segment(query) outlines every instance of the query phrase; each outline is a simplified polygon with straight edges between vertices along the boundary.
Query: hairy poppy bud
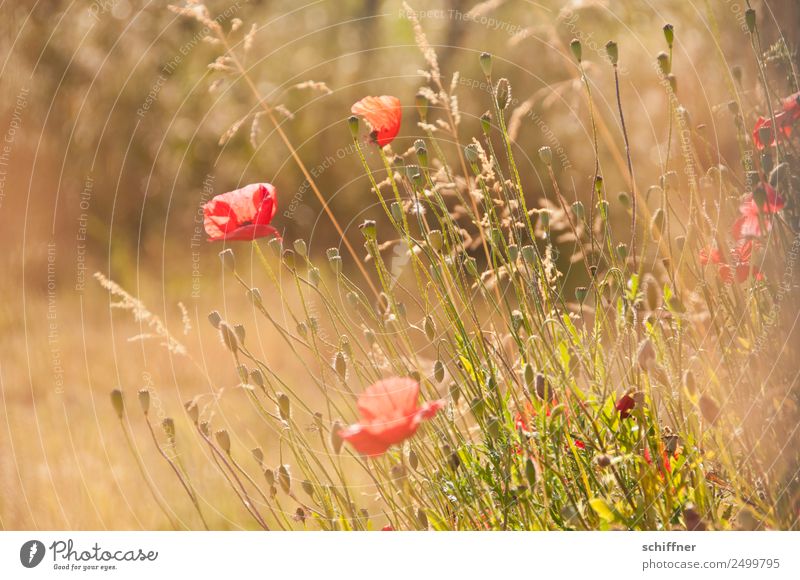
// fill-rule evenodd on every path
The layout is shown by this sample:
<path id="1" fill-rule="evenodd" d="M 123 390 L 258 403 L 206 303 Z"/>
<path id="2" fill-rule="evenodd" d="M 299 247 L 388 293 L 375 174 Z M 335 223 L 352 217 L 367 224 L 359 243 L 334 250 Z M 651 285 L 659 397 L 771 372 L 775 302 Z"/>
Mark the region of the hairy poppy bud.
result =
<path id="1" fill-rule="evenodd" d="M 145 388 L 138 391 L 138 398 L 142 411 L 145 416 L 148 415 L 150 404 L 150 394 L 149 390 Z"/>
<path id="2" fill-rule="evenodd" d="M 570 42 L 570 49 L 575 59 L 580 63 L 582 60 L 582 48 L 580 40 L 576 38 Z"/>
<path id="3" fill-rule="evenodd" d="M 491 76 L 492 68 L 492 55 L 486 52 L 482 52 L 479 57 L 480 66 L 484 74 L 487 78 Z"/>
<path id="4" fill-rule="evenodd" d="M 675 75 L 670 73 L 667 77 L 668 83 L 669 81 L 670 88 L 673 94 L 677 94 L 677 80 L 675 76 Z"/>
<path id="5" fill-rule="evenodd" d="M 220 252 L 219 256 L 223 266 L 227 270 L 233 272 L 235 271 L 235 257 L 233 251 L 229 248 Z"/>
<path id="6" fill-rule="evenodd" d="M 274 485 L 275 483 L 275 475 L 273 470 L 268 468 L 267 467 L 264 471 L 265 480 L 270 487 Z"/>
<path id="7" fill-rule="evenodd" d="M 444 365 L 441 360 L 436 360 L 434 364 L 434 378 L 437 383 L 441 383 L 443 381 L 445 373 L 445 369 Z"/>
<path id="8" fill-rule="evenodd" d="M 552 149 L 548 146 L 541 146 L 538 151 L 539 157 L 542 162 L 549 167 L 552 165 Z"/>
<path id="9" fill-rule="evenodd" d="M 291 410 L 289 397 L 285 393 L 279 392 L 276 395 L 278 408 L 281 419 L 288 422 L 290 419 L 290 412 Z"/>
<path id="10" fill-rule="evenodd" d="M 231 443 L 229 433 L 224 429 L 220 429 L 215 432 L 215 437 L 219 446 L 226 454 L 230 454 L 231 447 Z"/>
<path id="11" fill-rule="evenodd" d="M 219 329 L 221 338 L 226 347 L 234 354 L 238 351 L 238 338 L 234 330 L 230 326 L 230 325 L 223 321 L 219 323 L 218 329 Z"/>
<path id="12" fill-rule="evenodd" d="M 111 399 L 112 405 L 119 419 L 123 418 L 124 411 L 124 407 L 123 396 L 122 391 L 118 389 L 111 390 Z"/>
<path id="13" fill-rule="evenodd" d="M 535 372 L 533 367 L 530 363 L 526 363 L 523 367 L 523 376 L 525 384 L 529 388 L 533 386 L 535 378 Z"/>
<path id="14" fill-rule="evenodd" d="M 390 207 L 390 211 L 391 215 L 395 222 L 399 224 L 402 223 L 403 216 L 403 212 L 402 207 L 398 202 L 393 202 Z"/>
<path id="15" fill-rule="evenodd" d="M 278 481 L 279 485 L 284 492 L 288 494 L 290 490 L 291 484 L 291 476 L 287 465 L 280 465 L 278 469 Z"/>
<path id="16" fill-rule="evenodd" d="M 511 103 L 511 88 L 510 83 L 507 78 L 502 78 L 497 82 L 496 93 L 497 105 L 500 110 L 505 110 Z"/>
<path id="17" fill-rule="evenodd" d="M 428 234 L 428 242 L 430 246 L 435 252 L 439 252 L 443 248 L 444 242 L 443 235 L 441 231 L 437 229 L 433 229 Z"/>
<path id="18" fill-rule="evenodd" d="M 459 401 L 461 396 L 461 391 L 456 382 L 451 382 L 448 389 L 450 397 L 452 400 L 454 405 L 457 405 Z"/>
<path id="19" fill-rule="evenodd" d="M 233 327 L 237 338 L 240 344 L 242 344 L 245 342 L 246 332 L 245 327 L 241 324 L 237 324 Z"/>
<path id="20" fill-rule="evenodd" d="M 315 496 L 314 495 L 314 487 L 310 480 L 304 480 L 301 484 L 301 486 L 304 492 L 311 497 Z"/>
<path id="21" fill-rule="evenodd" d="M 334 360 L 334 367 L 336 372 L 342 381 L 345 379 L 347 374 L 347 362 L 344 353 L 340 351 L 336 353 Z"/>
<path id="22" fill-rule="evenodd" d="M 419 117 L 421 122 L 425 123 L 427 119 L 428 103 L 428 98 L 422 93 L 417 93 L 415 97 L 415 103 Z"/>
<path id="23" fill-rule="evenodd" d="M 299 256 L 304 257 L 307 255 L 307 247 L 306 242 L 302 239 L 299 238 L 294 240 L 293 245 L 295 251 Z"/>
<path id="24" fill-rule="evenodd" d="M 618 46 L 616 42 L 609 40 L 605 46 L 607 54 L 612 65 L 616 67 L 618 63 Z"/>
<path id="25" fill-rule="evenodd" d="M 477 148 L 474 144 L 470 144 L 464 147 L 464 152 L 465 158 L 467 162 L 474 166 L 479 162 L 479 156 Z"/>

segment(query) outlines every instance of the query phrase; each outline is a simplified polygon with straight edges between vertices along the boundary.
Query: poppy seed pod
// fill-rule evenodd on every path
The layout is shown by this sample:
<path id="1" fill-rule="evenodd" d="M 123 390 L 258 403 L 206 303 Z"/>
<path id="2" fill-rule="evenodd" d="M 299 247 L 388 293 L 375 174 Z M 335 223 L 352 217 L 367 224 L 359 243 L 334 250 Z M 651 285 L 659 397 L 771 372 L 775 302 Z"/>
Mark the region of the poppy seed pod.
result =
<path id="1" fill-rule="evenodd" d="M 477 148 L 474 144 L 470 144 L 466 146 L 465 145 L 464 150 L 465 158 L 467 162 L 474 166 L 479 162 L 479 156 Z"/>
<path id="2" fill-rule="evenodd" d="M 403 212 L 402 207 L 398 202 L 393 202 L 390 207 L 390 211 L 391 215 L 395 222 L 399 224 L 402 223 L 403 216 Z"/>
<path id="3" fill-rule="evenodd" d="M 582 60 L 582 48 L 580 40 L 576 38 L 570 42 L 570 49 L 575 59 L 580 63 Z"/>
<path id="4" fill-rule="evenodd" d="M 429 315 L 424 318 L 423 326 L 426 337 L 429 341 L 433 341 L 435 337 L 436 333 L 436 327 L 434 319 Z"/>
<path id="5" fill-rule="evenodd" d="M 242 344 L 245 342 L 246 332 L 245 327 L 241 324 L 236 324 L 234 327 L 234 331 L 240 344 Z"/>
<path id="6" fill-rule="evenodd" d="M 341 274 L 342 268 L 342 261 L 341 256 L 336 256 L 329 259 L 329 263 L 333 271 L 337 276 Z"/>
<path id="7" fill-rule="evenodd" d="M 351 135 L 354 139 L 358 139 L 359 129 L 359 119 L 356 115 L 351 115 L 347 120 L 348 125 Z"/>
<path id="8" fill-rule="evenodd" d="M 302 239 L 299 238 L 294 240 L 293 245 L 295 251 L 299 256 L 304 257 L 307 255 L 307 247 L 306 242 Z"/>
<path id="9" fill-rule="evenodd" d="M 437 229 L 433 229 L 428 234 L 428 241 L 431 247 L 435 252 L 439 252 L 443 248 L 444 242 L 443 235 L 441 231 Z"/>
<path id="10" fill-rule="evenodd" d="M 417 93 L 415 97 L 415 105 L 421 122 L 425 123 L 427 119 L 428 106 L 429 102 L 427 97 L 422 93 Z"/>
<path id="11" fill-rule="evenodd" d="M 496 99 L 497 105 L 500 110 L 505 110 L 511 103 L 511 88 L 510 83 L 507 78 L 502 78 L 497 82 L 496 93 Z"/>
<path id="12" fill-rule="evenodd" d="M 365 220 L 359 227 L 366 240 L 371 241 L 375 241 L 377 236 L 376 231 L 376 222 L 373 220 Z"/>
<path id="13" fill-rule="evenodd" d="M 584 303 L 588 295 L 588 288 L 582 286 L 575 288 L 575 294 L 576 298 L 580 304 Z"/>
<path id="14" fill-rule="evenodd" d="M 311 267 L 308 272 L 308 276 L 309 282 L 314 288 L 317 288 L 321 279 L 321 274 L 320 270 L 316 267 Z"/>
<path id="15" fill-rule="evenodd" d="M 535 264 L 535 258 L 536 254 L 535 249 L 532 245 L 526 245 L 521 248 L 521 252 L 523 260 L 529 265 Z"/>
<path id="16" fill-rule="evenodd" d="M 291 476 L 287 465 L 280 465 L 278 469 L 278 482 L 281 489 L 287 494 L 290 492 L 291 482 Z"/>
<path id="17" fill-rule="evenodd" d="M 276 395 L 278 408 L 281 419 L 288 422 L 290 419 L 291 406 L 289 397 L 285 393 L 279 392 Z"/>
<path id="18" fill-rule="evenodd" d="M 218 311 L 215 310 L 208 314 L 208 319 L 211 324 L 215 329 L 219 329 L 219 325 L 222 320 L 221 316 Z"/>
<path id="19" fill-rule="evenodd" d="M 548 167 L 552 165 L 552 149 L 548 146 L 543 146 L 539 148 L 538 153 L 540 159 L 544 164 L 548 166 Z"/>
<path id="20" fill-rule="evenodd" d="M 667 77 L 668 83 L 669 81 L 670 88 L 673 94 L 677 94 L 677 80 L 675 76 L 675 75 L 670 73 Z"/>
<path id="21" fill-rule="evenodd" d="M 230 454 L 231 447 L 231 443 L 229 433 L 224 429 L 220 429 L 215 432 L 215 437 L 219 446 L 226 454 Z"/>
<path id="22" fill-rule="evenodd" d="M 123 418 L 124 411 L 124 407 L 123 396 L 122 391 L 118 389 L 111 390 L 111 399 L 112 405 L 119 419 Z"/>
<path id="23" fill-rule="evenodd" d="M 235 332 L 227 322 L 221 321 L 218 327 L 222 341 L 225 345 L 232 353 L 236 354 L 238 350 L 238 338 Z"/>
<path id="24" fill-rule="evenodd" d="M 479 57 L 479 63 L 484 74 L 488 79 L 491 75 L 492 69 L 492 56 L 487 52 L 482 52 Z"/>
<path id="25" fill-rule="evenodd" d="M 607 54 L 612 65 L 616 67 L 618 63 L 618 46 L 615 41 L 609 40 L 605 46 Z"/>
<path id="26" fill-rule="evenodd" d="M 664 36 L 668 46 L 672 47 L 674 40 L 674 25 L 668 23 L 663 26 L 663 30 Z"/>
<path id="27" fill-rule="evenodd" d="M 220 260 L 223 266 L 227 271 L 234 272 L 235 270 L 235 256 L 231 248 L 227 248 L 219 253 Z"/>
<path id="28" fill-rule="evenodd" d="M 491 123 L 492 117 L 490 112 L 486 111 L 480 118 L 482 130 L 485 135 L 489 135 L 491 128 Z"/>
<path id="29" fill-rule="evenodd" d="M 301 484 L 301 486 L 304 492 L 311 497 L 315 496 L 314 495 L 314 487 L 310 480 L 304 480 Z"/>
<path id="30" fill-rule="evenodd" d="M 149 390 L 145 388 L 138 391 L 138 398 L 142 411 L 145 416 L 148 415 L 150 404 L 150 394 Z"/>

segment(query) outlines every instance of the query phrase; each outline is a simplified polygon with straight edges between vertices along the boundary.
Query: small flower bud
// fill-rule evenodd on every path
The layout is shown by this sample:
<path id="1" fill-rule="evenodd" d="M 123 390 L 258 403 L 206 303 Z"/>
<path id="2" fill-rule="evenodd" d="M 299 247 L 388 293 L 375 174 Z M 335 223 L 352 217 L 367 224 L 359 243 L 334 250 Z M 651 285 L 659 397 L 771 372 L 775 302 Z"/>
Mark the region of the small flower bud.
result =
<path id="1" fill-rule="evenodd" d="M 196 425 L 198 421 L 199 417 L 199 409 L 197 404 L 195 400 L 190 400 L 185 403 L 184 407 L 192 423 Z"/>
<path id="2" fill-rule="evenodd" d="M 522 247 L 521 252 L 523 260 L 529 265 L 534 265 L 535 261 L 536 254 L 535 249 L 532 245 L 526 245 Z"/>
<path id="3" fill-rule="evenodd" d="M 694 375 L 691 370 L 687 369 L 683 374 L 682 379 L 683 386 L 685 387 L 689 394 L 693 395 L 697 392 L 696 381 Z"/>
<path id="4" fill-rule="evenodd" d="M 677 94 L 677 80 L 675 76 L 676 75 L 669 73 L 671 74 L 667 75 L 667 79 L 670 85 L 670 88 L 673 94 Z"/>
<path id="5" fill-rule="evenodd" d="M 123 416 L 124 412 L 124 408 L 123 395 L 121 389 L 115 389 L 111 391 L 111 399 L 112 405 L 117 415 L 120 420 Z"/>
<path id="6" fill-rule="evenodd" d="M 392 217 L 396 223 L 401 224 L 403 220 L 403 213 L 402 206 L 397 202 L 393 202 L 390 207 L 390 212 Z"/>
<path id="7" fill-rule="evenodd" d="M 656 353 L 652 342 L 648 337 L 640 343 L 637 353 L 637 361 L 642 370 L 647 370 L 650 363 L 654 362 L 656 357 Z"/>
<path id="8" fill-rule="evenodd" d="M 423 324 L 424 331 L 426 336 L 429 341 L 433 341 L 435 337 L 436 333 L 436 327 L 434 319 L 429 315 L 425 317 Z"/>
<path id="9" fill-rule="evenodd" d="M 477 148 L 474 144 L 469 144 L 464 148 L 464 152 L 466 161 L 472 165 L 476 165 L 479 160 L 479 156 Z"/>
<path id="10" fill-rule="evenodd" d="M 631 200 L 630 195 L 626 192 L 620 192 L 618 195 L 618 200 L 623 207 L 627 209 L 631 208 Z"/>
<path id="11" fill-rule="evenodd" d="M 674 37 L 674 28 L 672 24 L 668 23 L 663 26 L 663 31 L 666 42 L 669 47 L 673 47 Z"/>
<path id="12" fill-rule="evenodd" d="M 491 77 L 492 67 L 492 55 L 486 52 L 482 52 L 479 57 L 480 66 L 484 74 L 487 78 Z"/>
<path id="13" fill-rule="evenodd" d="M 376 231 L 376 222 L 373 220 L 366 220 L 359 226 L 365 238 L 369 241 L 373 241 L 377 238 Z"/>
<path id="14" fill-rule="evenodd" d="M 575 288 L 575 294 L 576 298 L 580 304 L 583 304 L 586 299 L 588 295 L 588 288 L 583 286 Z"/>
<path id="15" fill-rule="evenodd" d="M 756 25 L 756 11 L 752 8 L 748 8 L 745 12 L 745 20 L 748 31 L 752 34 L 754 33 Z"/>
<path id="16" fill-rule="evenodd" d="M 220 323 L 218 327 L 222 341 L 231 352 L 235 354 L 238 350 L 238 338 L 234 330 L 230 327 L 231 326 L 224 321 Z"/>
<path id="17" fill-rule="evenodd" d="M 428 167 L 428 154 L 426 145 L 424 141 L 419 139 L 414 142 L 415 151 L 417 156 L 417 159 L 421 167 L 425 168 Z"/>
<path id="18" fill-rule="evenodd" d="M 597 464 L 600 468 L 604 468 L 608 467 L 611 463 L 611 459 L 608 455 L 604 454 L 600 454 L 596 459 Z"/>
<path id="19" fill-rule="evenodd" d="M 408 459 L 410 467 L 414 470 L 416 470 L 419 464 L 419 461 L 417 453 L 412 449 L 409 452 Z"/>
<path id="20" fill-rule="evenodd" d="M 445 369 L 444 365 L 441 360 L 437 359 L 434 364 L 434 378 L 437 383 L 441 383 L 443 381 L 445 373 Z"/>
<path id="21" fill-rule="evenodd" d="M 535 392 L 538 398 L 542 400 L 546 400 L 550 397 L 548 385 L 545 376 L 541 373 L 537 373 L 535 376 Z"/>
<path id="22" fill-rule="evenodd" d="M 359 120 L 357 116 L 354 115 L 349 117 L 347 121 L 350 132 L 353 139 L 358 139 L 359 129 Z"/>
<path id="23" fill-rule="evenodd" d="M 671 73 L 671 65 L 669 55 L 665 52 L 660 52 L 657 56 L 657 61 L 661 72 L 665 77 Z"/>
<path id="24" fill-rule="evenodd" d="M 485 135 L 489 135 L 491 128 L 491 122 L 492 118 L 491 113 L 487 111 L 480 118 L 482 130 Z"/>
<path id="25" fill-rule="evenodd" d="M 150 404 L 150 393 L 148 389 L 144 388 L 138 391 L 138 399 L 143 413 L 146 417 L 148 415 Z"/>
<path id="26" fill-rule="evenodd" d="M 336 353 L 334 360 L 334 367 L 337 374 L 341 380 L 345 380 L 347 373 L 347 361 L 345 356 L 343 352 L 340 351 Z"/>
<path id="27" fill-rule="evenodd" d="M 442 248 L 444 244 L 443 234 L 439 229 L 433 229 L 428 234 L 428 242 L 430 246 L 435 252 L 439 252 Z"/>
<path id="28" fill-rule="evenodd" d="M 340 435 L 340 431 L 341 431 L 343 427 L 341 423 L 338 420 L 333 422 L 330 433 L 330 442 L 333 452 L 338 455 L 341 451 L 344 441 Z"/>
<path id="29" fill-rule="evenodd" d="M 427 516 L 425 512 L 422 508 L 418 508 L 416 516 L 418 525 L 421 530 L 427 530 L 429 526 L 428 520 Z"/>
<path id="30" fill-rule="evenodd" d="M 456 382 L 451 382 L 448 388 L 448 392 L 452 401 L 454 405 L 457 405 L 460 399 L 461 395 L 461 391 Z"/>
<path id="31" fill-rule="evenodd" d="M 318 287 L 321 280 L 321 274 L 320 270 L 316 267 L 311 267 L 308 272 L 308 278 L 309 282 L 314 288 Z"/>
<path id="32" fill-rule="evenodd" d="M 268 486 L 272 487 L 275 483 L 275 475 L 273 470 L 268 468 L 267 467 L 264 471 L 265 480 L 266 480 Z"/>
<path id="33" fill-rule="evenodd" d="M 219 328 L 219 325 L 222 320 L 221 316 L 218 311 L 215 310 L 208 314 L 208 319 L 212 326 L 217 329 Z"/>
<path id="34" fill-rule="evenodd" d="M 303 490 L 308 496 L 313 497 L 314 495 L 314 487 L 312 483 L 308 480 L 304 480 L 301 484 L 301 486 Z"/>
<path id="35" fill-rule="evenodd" d="M 307 255 L 307 247 L 306 243 L 303 239 L 299 238 L 294 240 L 293 245 L 295 251 L 299 256 L 304 257 Z"/>
<path id="36" fill-rule="evenodd" d="M 628 246 L 623 243 L 619 243 L 616 248 L 616 252 L 619 258 L 624 261 L 627 258 L 628 254 Z"/>
<path id="37" fill-rule="evenodd" d="M 254 287 L 247 292 L 248 296 L 254 305 L 259 308 L 263 307 L 263 302 L 261 293 L 259 289 Z"/>
<path id="38" fill-rule="evenodd" d="M 291 484 L 291 476 L 287 465 L 280 465 L 278 469 L 278 482 L 280 487 L 284 493 L 288 494 L 290 490 Z"/>
<path id="39" fill-rule="evenodd" d="M 239 342 L 241 344 L 245 343 L 246 332 L 245 327 L 241 324 L 236 324 L 234 327 L 234 331 Z"/>

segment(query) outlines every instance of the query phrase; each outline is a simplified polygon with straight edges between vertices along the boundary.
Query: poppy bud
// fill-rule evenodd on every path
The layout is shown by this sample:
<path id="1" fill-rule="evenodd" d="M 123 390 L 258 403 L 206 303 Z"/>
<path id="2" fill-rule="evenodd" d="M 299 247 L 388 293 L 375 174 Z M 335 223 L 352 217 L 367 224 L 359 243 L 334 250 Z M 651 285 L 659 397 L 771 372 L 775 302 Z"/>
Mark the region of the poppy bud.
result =
<path id="1" fill-rule="evenodd" d="M 256 447 L 251 450 L 251 453 L 256 462 L 261 466 L 263 462 L 264 455 L 262 450 L 260 447 Z"/>
<path id="2" fill-rule="evenodd" d="M 215 437 L 219 446 L 226 454 L 230 454 L 231 447 L 231 443 L 229 433 L 224 429 L 220 429 L 215 432 Z"/>
<path id="3" fill-rule="evenodd" d="M 585 213 L 585 209 L 583 203 L 579 201 L 577 201 L 572 204 L 572 210 L 577 219 L 581 221 L 584 219 Z"/>
<path id="4" fill-rule="evenodd" d="M 605 46 L 607 54 L 612 65 L 616 67 L 618 63 L 618 46 L 616 42 L 609 40 Z"/>
<path id="5" fill-rule="evenodd" d="M 246 383 L 249 377 L 249 373 L 248 369 L 245 364 L 241 364 L 237 366 L 237 372 L 240 378 L 241 383 Z"/>
<path id="6" fill-rule="evenodd" d="M 537 475 L 536 468 L 534 463 L 530 457 L 527 457 L 525 464 L 525 476 L 531 489 L 535 487 L 537 479 Z"/>
<path id="7" fill-rule="evenodd" d="M 452 400 L 454 405 L 457 405 L 460 399 L 461 393 L 460 389 L 456 382 L 451 382 L 448 389 L 450 397 Z"/>
<path id="8" fill-rule="evenodd" d="M 526 385 L 529 388 L 533 386 L 535 378 L 535 372 L 533 367 L 530 363 L 526 363 L 523 367 L 523 378 Z"/>
<path id="9" fill-rule="evenodd" d="M 752 8 L 748 8 L 745 12 L 745 21 L 749 32 L 753 35 L 756 25 L 756 11 Z"/>
<path id="10" fill-rule="evenodd" d="M 507 247 L 509 255 L 511 262 L 515 262 L 518 258 L 519 254 L 519 247 L 515 244 L 509 244 Z"/>
<path id="11" fill-rule="evenodd" d="M 672 47 L 674 39 L 674 28 L 672 24 L 668 23 L 663 26 L 663 30 L 664 36 L 668 46 Z"/>
<path id="12" fill-rule="evenodd" d="M 304 480 L 301 484 L 301 486 L 304 492 L 311 497 L 315 496 L 314 495 L 314 487 L 312 483 L 308 480 Z"/>
<path id="13" fill-rule="evenodd" d="M 564 406 L 563 404 L 559 404 L 557 405 L 556 405 L 551 409 L 550 418 L 553 421 L 559 417 L 564 413 Z"/>
<path id="14" fill-rule="evenodd" d="M 539 211 L 540 218 L 542 225 L 542 227 L 546 229 L 549 228 L 551 215 L 549 210 L 543 209 Z"/>
<path id="15" fill-rule="evenodd" d="M 148 389 L 141 389 L 138 393 L 138 399 L 143 413 L 146 417 L 148 415 L 150 403 L 150 393 Z"/>
<path id="16" fill-rule="evenodd" d="M 377 339 L 375 333 L 370 329 L 364 329 L 364 334 L 365 338 L 370 346 L 374 346 L 377 342 Z"/>
<path id="17" fill-rule="evenodd" d="M 238 339 L 236 333 L 227 323 L 223 321 L 218 326 L 221 338 L 226 347 L 234 354 L 238 351 Z"/>
<path id="18" fill-rule="evenodd" d="M 169 442 L 174 444 L 175 438 L 175 427 L 173 419 L 169 417 L 167 417 L 162 420 L 162 427 L 166 435 Z"/>
<path id="19" fill-rule="evenodd" d="M 342 448 L 343 444 L 343 440 L 339 433 L 343 428 L 341 423 L 338 420 L 333 422 L 332 427 L 330 433 L 330 443 L 333 450 L 335 454 L 339 454 Z"/>
<path id="20" fill-rule="evenodd" d="M 491 128 L 491 113 L 488 111 L 482 115 L 480 119 L 482 128 L 484 135 L 489 135 Z"/>
<path id="21" fill-rule="evenodd" d="M 352 115 L 347 119 L 349 129 L 352 137 L 355 139 L 358 139 L 359 129 L 359 119 L 356 115 Z"/>
<path id="22" fill-rule="evenodd" d="M 474 144 L 468 144 L 464 149 L 465 158 L 470 165 L 476 166 L 479 160 L 479 156 L 477 148 Z"/>
<path id="23" fill-rule="evenodd" d="M 274 473 L 272 469 L 266 468 L 264 471 L 265 480 L 270 487 L 274 485 L 275 481 L 275 477 Z"/>
<path id="24" fill-rule="evenodd" d="M 546 400 L 549 396 L 549 391 L 547 383 L 545 376 L 541 373 L 536 373 L 534 380 L 535 392 L 538 398 L 542 400 Z"/>
<path id="25" fill-rule="evenodd" d="M 208 319 L 212 326 L 217 329 L 219 328 L 219 325 L 222 319 L 218 311 L 215 310 L 208 314 Z"/>
<path id="26" fill-rule="evenodd" d="M 671 65 L 669 55 L 665 52 L 660 52 L 657 56 L 657 61 L 661 72 L 665 77 L 671 73 Z"/>
<path id="27" fill-rule="evenodd" d="M 415 150 L 417 157 L 419 163 L 421 167 L 428 167 L 428 154 L 426 145 L 424 141 L 418 138 L 414 143 Z"/>
<path id="28" fill-rule="evenodd" d="M 498 438 L 500 434 L 500 422 L 496 416 L 491 416 L 488 420 L 486 426 L 487 431 L 489 435 L 492 439 Z"/>
<path id="29" fill-rule="evenodd" d="M 288 422 L 290 419 L 290 399 L 285 393 L 279 392 L 276 394 L 277 398 L 277 404 L 280 416 L 283 420 Z"/>
<path id="30" fill-rule="evenodd" d="M 665 212 L 660 207 L 655 210 L 651 219 L 650 228 L 653 239 L 657 239 L 661 237 L 665 223 Z"/>
<path id="31" fill-rule="evenodd" d="M 373 220 L 366 220 L 359 226 L 365 238 L 369 241 L 374 241 L 376 238 L 376 222 Z"/>
<path id="32" fill-rule="evenodd" d="M 588 287 L 576 287 L 575 294 L 576 298 L 580 304 L 583 304 L 587 297 L 588 293 Z"/>
<path id="33" fill-rule="evenodd" d="M 305 257 L 307 254 L 307 247 L 306 242 L 302 239 L 299 238 L 294 240 L 293 245 L 295 252 L 302 257 Z"/>
<path id="34" fill-rule="evenodd" d="M 505 110 L 511 103 L 511 88 L 510 83 L 507 78 L 502 78 L 497 82 L 496 93 L 497 106 L 501 110 Z"/>
<path id="35" fill-rule="evenodd" d="M 431 247 L 435 252 L 439 252 L 443 247 L 444 241 L 442 232 L 437 229 L 433 229 L 428 234 L 428 241 Z"/>
<path id="36" fill-rule="evenodd" d="M 427 119 L 428 104 L 428 100 L 426 96 L 422 93 L 417 93 L 415 97 L 415 103 L 419 117 L 421 122 L 425 123 Z"/>
<path id="37" fill-rule="evenodd" d="M 582 59 L 582 49 L 581 42 L 576 38 L 570 42 L 570 49 L 575 59 L 580 63 Z"/>
<path id="38" fill-rule="evenodd" d="M 278 469 L 278 481 L 279 485 L 284 492 L 284 493 L 288 494 L 290 490 L 291 482 L 291 476 L 287 465 L 280 465 Z"/>
<path id="39" fill-rule="evenodd" d="M 538 151 L 539 157 L 542 162 L 549 167 L 552 165 L 552 149 L 548 146 L 541 146 Z"/>
<path id="40" fill-rule="evenodd" d="M 419 462 L 418 456 L 416 452 L 412 449 L 410 449 L 408 457 L 409 464 L 412 469 L 416 470 L 418 466 Z"/>
<path id="41" fill-rule="evenodd" d="M 470 275 L 474 277 L 478 277 L 477 263 L 476 259 L 470 256 L 464 260 L 464 264 L 467 271 Z"/>
<path id="42" fill-rule="evenodd" d="M 200 431 L 204 437 L 208 437 L 210 432 L 210 428 L 209 423 L 208 421 L 204 421 L 199 423 L 198 427 Z"/>
<path id="43" fill-rule="evenodd" d="M 433 341 L 435 337 L 436 331 L 436 327 L 435 322 L 432 317 L 429 315 L 424 318 L 423 325 L 424 331 L 426 336 L 429 341 Z"/>
<path id="44" fill-rule="evenodd" d="M 492 68 L 492 55 L 486 52 L 482 52 L 479 57 L 480 66 L 485 76 L 488 78 L 491 76 Z"/>
<path id="45" fill-rule="evenodd" d="M 123 418 L 124 411 L 124 407 L 123 396 L 122 391 L 118 389 L 111 390 L 111 399 L 112 405 L 119 419 Z"/>
<path id="46" fill-rule="evenodd" d="M 628 253 L 628 248 L 626 244 L 622 243 L 621 243 L 616 247 L 616 251 L 619 258 L 624 261 L 627 257 Z"/>
<path id="47" fill-rule="evenodd" d="M 718 404 L 714 398 L 706 394 L 702 394 L 699 400 L 699 405 L 702 416 L 709 424 L 714 425 L 718 419 L 720 414 L 720 409 Z"/>
<path id="48" fill-rule="evenodd" d="M 336 353 L 334 360 L 334 369 L 342 381 L 346 378 L 347 370 L 347 362 L 344 354 L 340 351 Z"/>
<path id="49" fill-rule="evenodd" d="M 443 381 L 445 373 L 445 368 L 441 360 L 436 360 L 434 364 L 434 378 L 436 382 L 440 383 Z"/>
<path id="50" fill-rule="evenodd" d="M 321 275 L 320 270 L 316 267 L 311 267 L 308 272 L 309 283 L 315 288 L 317 288 L 321 279 Z"/>
<path id="51" fill-rule="evenodd" d="M 341 256 L 338 255 L 328 259 L 333 271 L 336 275 L 340 275 L 342 268 L 342 261 Z"/>
<path id="52" fill-rule="evenodd" d="M 227 271 L 234 272 L 235 270 L 235 256 L 232 250 L 230 248 L 220 251 L 219 256 L 223 266 Z"/>
<path id="53" fill-rule="evenodd" d="M 618 192 L 618 200 L 623 207 L 627 209 L 631 208 L 631 204 L 630 195 L 626 192 Z"/>
<path id="54" fill-rule="evenodd" d="M 677 80 L 674 74 L 670 74 L 666 76 L 670 86 L 670 88 L 673 94 L 677 94 Z"/>

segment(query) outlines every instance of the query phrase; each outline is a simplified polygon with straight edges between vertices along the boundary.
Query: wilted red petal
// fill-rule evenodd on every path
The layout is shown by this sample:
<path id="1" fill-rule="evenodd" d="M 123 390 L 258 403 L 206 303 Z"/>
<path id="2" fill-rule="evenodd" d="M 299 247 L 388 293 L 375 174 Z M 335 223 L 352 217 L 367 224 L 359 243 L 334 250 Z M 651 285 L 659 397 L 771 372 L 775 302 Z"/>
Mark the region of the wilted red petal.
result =
<path id="1" fill-rule="evenodd" d="M 203 206 L 204 220 L 204 227 L 210 241 L 226 240 L 231 241 L 250 240 L 271 235 L 277 235 L 277 231 L 269 225 L 277 210 L 276 189 L 269 183 L 259 183 L 218 195 Z"/>
<path id="2" fill-rule="evenodd" d="M 372 128 L 374 141 L 381 147 L 389 145 L 399 132 L 402 116 L 402 110 L 400 101 L 397 97 L 384 95 L 385 96 L 368 96 L 355 103 L 351 108 L 351 112 L 362 117 Z"/>

